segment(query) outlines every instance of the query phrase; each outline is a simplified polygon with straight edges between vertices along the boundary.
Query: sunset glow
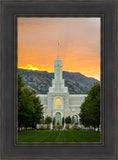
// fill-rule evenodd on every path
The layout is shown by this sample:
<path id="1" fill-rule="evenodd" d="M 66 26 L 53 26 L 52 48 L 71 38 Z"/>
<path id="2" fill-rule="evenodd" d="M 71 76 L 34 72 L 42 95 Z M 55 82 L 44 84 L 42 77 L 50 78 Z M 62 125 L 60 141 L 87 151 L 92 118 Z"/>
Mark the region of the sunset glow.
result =
<path id="1" fill-rule="evenodd" d="M 71 72 L 79 72 L 84 75 L 89 77 L 93 77 L 100 80 L 100 18 L 18 18 L 18 68 L 33 70 L 43 71 L 54 72 L 54 61 L 57 57 L 58 53 L 58 39 L 60 40 L 59 44 L 60 44 L 59 50 L 60 56 L 61 61 L 62 59 L 63 65 L 63 70 Z"/>
<path id="2" fill-rule="evenodd" d="M 19 68 L 23 69 L 34 70 L 38 70 L 39 72 L 39 68 L 37 67 L 33 67 L 33 66 L 29 64 L 25 66 L 20 66 Z"/>
<path id="3" fill-rule="evenodd" d="M 35 67 L 32 65 L 28 64 L 25 66 L 19 66 L 18 68 L 22 69 L 33 70 L 42 71 L 46 71 L 46 69 L 41 67 L 42 68 Z M 47 70 L 49 71 L 47 72 L 53 72 L 51 71 Z"/>

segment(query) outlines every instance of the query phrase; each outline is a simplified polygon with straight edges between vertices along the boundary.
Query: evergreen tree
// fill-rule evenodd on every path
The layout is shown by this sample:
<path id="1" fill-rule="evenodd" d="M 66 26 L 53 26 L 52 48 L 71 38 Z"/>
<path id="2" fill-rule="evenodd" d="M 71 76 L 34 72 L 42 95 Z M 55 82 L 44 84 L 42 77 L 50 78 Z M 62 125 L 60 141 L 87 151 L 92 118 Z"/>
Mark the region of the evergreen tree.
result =
<path id="1" fill-rule="evenodd" d="M 84 127 L 90 127 L 90 126 L 94 127 L 94 131 L 96 127 L 97 127 L 99 131 L 100 119 L 100 85 L 99 83 L 95 83 L 93 87 L 92 87 L 88 93 L 88 95 L 85 99 L 85 102 L 81 105 L 80 109 L 81 109 L 79 116 L 80 116 L 80 122 L 84 125 L 86 126 Z"/>
<path id="2" fill-rule="evenodd" d="M 37 96 L 36 98 L 36 92 L 34 90 L 32 91 L 29 90 L 25 85 L 23 81 L 21 76 L 19 74 L 18 77 L 18 127 L 26 127 L 24 128 L 30 127 L 35 128 L 37 123 L 39 123 L 40 119 L 41 119 L 43 107 L 42 108 L 41 102 Z"/>

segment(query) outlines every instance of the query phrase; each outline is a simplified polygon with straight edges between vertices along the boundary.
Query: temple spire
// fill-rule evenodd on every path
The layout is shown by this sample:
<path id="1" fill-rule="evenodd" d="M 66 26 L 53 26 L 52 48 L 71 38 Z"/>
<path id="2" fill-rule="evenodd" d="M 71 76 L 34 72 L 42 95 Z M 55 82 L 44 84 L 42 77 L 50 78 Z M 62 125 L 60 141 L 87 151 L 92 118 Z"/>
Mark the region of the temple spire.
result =
<path id="1" fill-rule="evenodd" d="M 59 54 L 59 44 L 60 40 L 58 40 L 58 55 L 57 59 L 60 59 Z"/>

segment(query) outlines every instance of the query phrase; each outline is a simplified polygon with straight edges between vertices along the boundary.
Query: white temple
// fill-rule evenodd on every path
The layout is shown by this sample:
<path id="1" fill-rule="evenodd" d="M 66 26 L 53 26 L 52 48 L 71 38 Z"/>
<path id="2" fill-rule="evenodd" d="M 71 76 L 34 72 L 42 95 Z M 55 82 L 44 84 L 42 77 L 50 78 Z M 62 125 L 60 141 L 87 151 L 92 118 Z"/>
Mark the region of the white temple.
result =
<path id="1" fill-rule="evenodd" d="M 56 61 L 55 59 L 54 72 L 54 78 L 52 81 L 52 87 L 49 87 L 49 91 L 46 95 L 42 94 L 36 95 L 39 96 L 42 104 L 43 104 L 44 110 L 43 109 L 44 115 L 44 119 L 48 116 L 52 117 L 53 120 L 55 117 L 55 125 L 62 125 L 62 120 L 63 116 L 65 118 L 69 116 L 74 119 L 74 123 L 79 123 L 79 115 L 78 115 L 80 111 L 80 107 L 81 105 L 84 101 L 86 95 L 79 94 L 75 95 L 73 94 L 69 94 L 68 89 L 68 87 L 65 87 L 65 84 L 62 73 L 63 73 L 62 68 L 62 60 L 60 59 L 59 52 L 59 40 L 58 43 L 58 55 Z"/>

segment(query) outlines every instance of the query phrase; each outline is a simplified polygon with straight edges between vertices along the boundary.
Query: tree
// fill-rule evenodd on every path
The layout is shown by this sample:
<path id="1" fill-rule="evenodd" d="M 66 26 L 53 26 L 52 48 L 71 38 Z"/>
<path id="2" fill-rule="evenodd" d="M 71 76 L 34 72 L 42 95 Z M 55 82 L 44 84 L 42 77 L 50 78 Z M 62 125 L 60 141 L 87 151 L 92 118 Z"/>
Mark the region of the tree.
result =
<path id="1" fill-rule="evenodd" d="M 47 116 L 45 120 L 46 125 L 47 124 L 50 124 L 52 122 L 52 118 L 48 116 Z"/>
<path id="2" fill-rule="evenodd" d="M 21 99 L 21 103 L 20 104 L 22 105 L 18 106 L 18 124 L 20 125 L 22 125 L 18 127 L 22 127 L 22 126 L 25 127 L 26 128 L 30 126 L 31 128 L 32 124 L 32 115 L 34 112 L 34 107 L 33 109 L 34 105 L 32 99 L 30 95 L 30 93 L 29 89 L 25 88 L 22 89 Z"/>
<path id="3" fill-rule="evenodd" d="M 38 122 L 39 124 L 42 117 L 42 115 L 43 105 L 42 105 L 40 100 L 39 97 L 36 97 L 36 92 L 34 91 L 32 91 L 32 101 L 34 105 L 33 108 L 34 108 L 34 112 L 32 114 L 32 121 L 33 119 L 32 123 L 32 127 L 35 128 L 36 128 L 36 125 Z"/>
<path id="4" fill-rule="evenodd" d="M 88 118 L 87 117 L 87 112 L 86 101 L 87 101 L 85 97 L 85 101 L 81 106 L 80 108 L 81 110 L 79 114 L 80 118 L 81 125 L 82 124 L 86 127 L 90 127 L 90 123 Z"/>
<path id="5" fill-rule="evenodd" d="M 43 107 L 42 108 L 41 102 L 37 96 L 36 98 L 36 93 L 33 89 L 33 91 L 31 91 L 28 89 L 23 81 L 21 76 L 19 74 L 18 77 L 18 127 L 26 127 L 24 128 L 30 127 L 35 128 L 37 123 L 39 123 L 40 119 L 41 119 Z"/>
<path id="6" fill-rule="evenodd" d="M 97 126 L 99 132 L 100 118 L 100 85 L 99 83 L 95 83 L 93 87 L 92 87 L 88 93 L 88 95 L 85 99 L 84 103 L 82 104 L 80 108 L 81 110 L 79 115 L 80 117 L 80 122 L 84 125 L 86 126 L 84 127 L 90 127 L 90 126 L 94 127 L 94 131 Z"/>
<path id="7" fill-rule="evenodd" d="M 65 122 L 69 124 L 71 123 L 71 117 L 69 116 L 65 118 Z"/>
<path id="8" fill-rule="evenodd" d="M 42 124 L 44 124 L 44 116 L 42 115 L 40 122 Z"/>

